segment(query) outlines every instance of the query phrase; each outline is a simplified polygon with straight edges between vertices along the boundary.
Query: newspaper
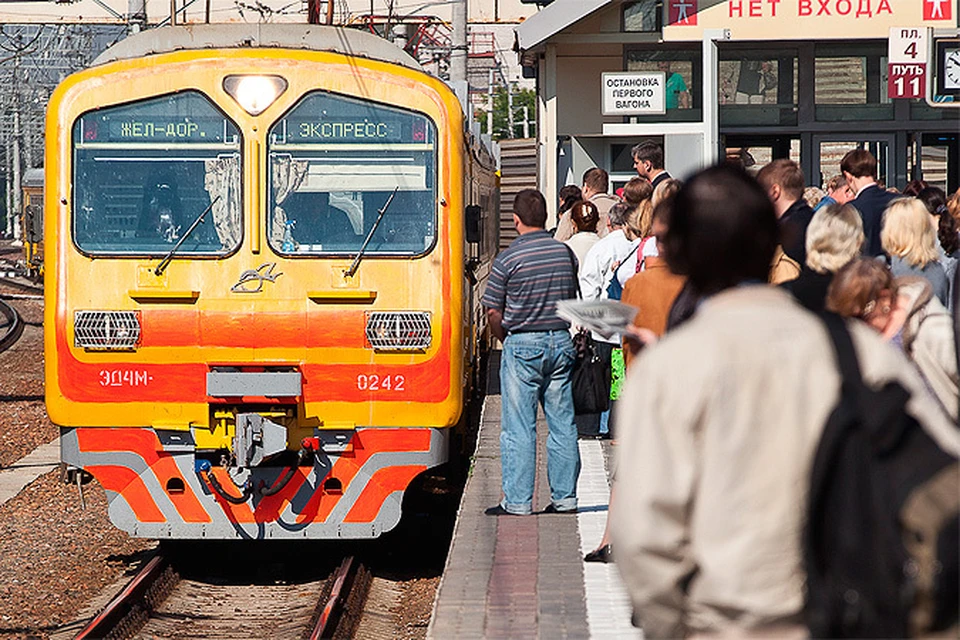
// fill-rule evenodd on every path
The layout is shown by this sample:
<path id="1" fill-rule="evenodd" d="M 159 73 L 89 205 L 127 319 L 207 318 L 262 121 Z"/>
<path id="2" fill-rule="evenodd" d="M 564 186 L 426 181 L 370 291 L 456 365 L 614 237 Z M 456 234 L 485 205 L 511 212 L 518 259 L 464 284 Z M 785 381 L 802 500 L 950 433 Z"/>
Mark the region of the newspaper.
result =
<path id="1" fill-rule="evenodd" d="M 626 327 L 631 324 L 638 311 L 636 307 L 624 304 L 615 300 L 592 300 L 588 301 L 573 299 L 558 302 L 556 311 L 558 316 L 575 326 L 584 327 L 593 331 L 608 339 L 614 336 L 621 336 L 627 333 Z"/>

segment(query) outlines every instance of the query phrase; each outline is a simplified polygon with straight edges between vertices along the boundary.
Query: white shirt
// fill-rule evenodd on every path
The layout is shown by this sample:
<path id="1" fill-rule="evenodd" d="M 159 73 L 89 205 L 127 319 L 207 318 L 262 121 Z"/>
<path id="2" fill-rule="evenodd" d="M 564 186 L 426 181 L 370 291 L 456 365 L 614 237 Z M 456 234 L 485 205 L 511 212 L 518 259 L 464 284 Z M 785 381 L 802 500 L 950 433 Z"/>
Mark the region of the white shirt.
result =
<path id="1" fill-rule="evenodd" d="M 626 237 L 622 229 L 616 229 L 600 240 L 588 251 L 580 268 L 579 276 L 581 293 L 583 300 L 596 300 L 607 299 L 607 288 L 614 275 L 614 265 L 623 261 L 637 245 L 639 240 L 630 241 Z M 632 270 L 626 265 L 617 273 L 618 279 L 622 284 L 635 273 L 635 264 Z M 611 340 L 594 333 L 594 339 L 619 344 L 619 340 L 615 338 Z"/>
<path id="2" fill-rule="evenodd" d="M 642 241 L 640 248 L 624 262 L 624 266 L 618 274 L 622 278 L 624 270 L 631 275 L 636 272 L 645 271 L 645 265 L 641 264 L 639 269 L 637 269 L 637 263 L 638 259 L 642 261 L 647 257 L 655 257 L 659 255 L 656 240 L 652 235 Z M 625 280 L 621 283 L 625 285 Z M 629 274 L 626 278 L 629 279 Z"/>

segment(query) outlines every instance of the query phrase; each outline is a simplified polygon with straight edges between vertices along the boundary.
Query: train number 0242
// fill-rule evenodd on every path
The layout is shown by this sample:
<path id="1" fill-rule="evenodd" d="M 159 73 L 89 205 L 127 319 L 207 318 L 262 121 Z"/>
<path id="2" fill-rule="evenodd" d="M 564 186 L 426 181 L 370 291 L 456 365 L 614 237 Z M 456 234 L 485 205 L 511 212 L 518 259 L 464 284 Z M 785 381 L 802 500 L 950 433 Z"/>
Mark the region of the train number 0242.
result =
<path id="1" fill-rule="evenodd" d="M 357 388 L 362 391 L 404 391 L 405 379 L 404 375 L 388 375 L 382 376 L 375 374 L 359 374 L 357 377 Z"/>

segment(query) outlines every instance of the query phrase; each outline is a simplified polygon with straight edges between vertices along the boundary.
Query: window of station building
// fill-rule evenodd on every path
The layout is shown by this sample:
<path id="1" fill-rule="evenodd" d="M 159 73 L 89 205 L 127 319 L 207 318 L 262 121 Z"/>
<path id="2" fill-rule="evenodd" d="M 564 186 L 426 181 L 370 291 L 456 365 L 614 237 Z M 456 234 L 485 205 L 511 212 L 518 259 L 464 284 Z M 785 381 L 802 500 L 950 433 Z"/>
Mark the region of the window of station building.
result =
<path id="1" fill-rule="evenodd" d="M 662 0 L 640 0 L 635 2 L 628 2 L 623 5 L 623 32 L 656 32 L 660 30 L 662 5 Z"/>
<path id="2" fill-rule="evenodd" d="M 664 49 L 662 45 L 658 50 L 640 49 L 628 50 L 626 54 L 626 71 L 664 71 L 666 78 L 666 115 L 640 116 L 635 117 L 637 122 L 696 121 L 702 117 L 702 95 L 695 89 L 701 85 L 701 77 L 702 55 L 700 49 Z"/>
<path id="3" fill-rule="evenodd" d="M 815 49 L 814 72 L 814 96 L 816 121 L 878 120 L 892 120 L 894 115 L 893 103 L 887 98 L 886 85 L 886 44 L 872 44 L 858 45 L 818 44 Z"/>
<path id="4" fill-rule="evenodd" d="M 720 105 L 720 123 L 727 126 L 772 125 L 797 125 L 797 94 L 798 61 L 796 52 L 791 50 L 774 51 L 768 50 L 734 50 L 721 51 L 718 72 L 718 101 Z"/>

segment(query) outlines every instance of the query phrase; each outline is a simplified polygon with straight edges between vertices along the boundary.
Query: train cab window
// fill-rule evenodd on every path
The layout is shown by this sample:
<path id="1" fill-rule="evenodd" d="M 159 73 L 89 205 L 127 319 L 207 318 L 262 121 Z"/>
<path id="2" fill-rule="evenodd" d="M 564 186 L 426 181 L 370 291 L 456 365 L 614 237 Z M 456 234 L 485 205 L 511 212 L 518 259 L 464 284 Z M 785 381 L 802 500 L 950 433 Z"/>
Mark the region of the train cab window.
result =
<path id="1" fill-rule="evenodd" d="M 375 228 L 365 252 L 369 255 L 421 255 L 430 249 L 436 240 L 437 161 L 435 124 L 423 115 L 394 107 L 322 92 L 309 93 L 270 129 L 268 138 L 270 187 L 270 245 L 279 254 L 302 255 L 353 254 L 360 250 L 366 237 Z M 379 224 L 375 222 L 388 202 Z"/>
<path id="2" fill-rule="evenodd" d="M 72 223 L 74 240 L 80 250 L 92 254 L 123 255 L 166 255 L 179 241 L 178 255 L 221 255 L 236 250 L 241 239 L 241 141 L 238 127 L 199 92 L 191 91 L 95 110 L 82 115 L 73 125 L 74 193 Z"/>

